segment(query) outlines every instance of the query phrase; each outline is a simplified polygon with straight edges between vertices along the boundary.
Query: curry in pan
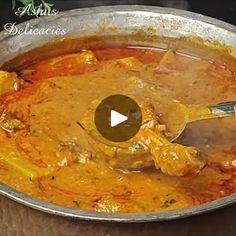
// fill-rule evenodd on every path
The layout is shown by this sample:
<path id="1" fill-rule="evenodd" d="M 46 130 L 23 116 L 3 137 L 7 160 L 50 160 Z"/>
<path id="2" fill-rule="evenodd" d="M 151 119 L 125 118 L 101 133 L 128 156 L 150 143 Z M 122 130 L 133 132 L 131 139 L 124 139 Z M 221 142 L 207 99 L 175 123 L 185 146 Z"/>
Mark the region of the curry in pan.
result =
<path id="1" fill-rule="evenodd" d="M 169 113 L 171 109 L 166 101 L 177 100 L 186 105 L 212 104 L 224 101 L 236 100 L 236 72 L 226 65 L 169 51 L 153 48 L 123 47 L 98 48 L 54 57 L 42 60 L 15 72 L 0 71 L 0 181 L 33 197 L 68 207 L 104 212 L 120 212 L 124 213 L 164 211 L 188 207 L 217 199 L 228 195 L 236 191 L 236 118 L 232 117 L 221 119 L 207 120 L 189 124 L 181 137 L 174 142 L 169 142 L 171 135 L 168 131 L 168 125 L 160 118 L 163 112 Z M 99 136 L 93 123 L 94 109 L 101 100 L 113 94 L 123 94 L 131 97 L 141 106 L 143 117 L 142 125 L 136 136 L 126 142 L 115 143 L 105 140 Z M 172 115 L 173 122 L 179 118 Z"/>

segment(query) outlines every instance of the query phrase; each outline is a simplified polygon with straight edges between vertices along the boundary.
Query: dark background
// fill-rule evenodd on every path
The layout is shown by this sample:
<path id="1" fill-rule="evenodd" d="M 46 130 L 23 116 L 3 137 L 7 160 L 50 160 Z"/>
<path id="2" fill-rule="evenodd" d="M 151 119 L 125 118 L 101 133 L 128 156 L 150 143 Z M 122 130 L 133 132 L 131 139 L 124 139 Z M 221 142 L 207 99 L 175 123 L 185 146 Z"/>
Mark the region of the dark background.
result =
<path id="1" fill-rule="evenodd" d="M 146 0 L 148 1 L 142 0 L 48 0 L 47 2 L 55 4 L 54 8 L 60 11 L 62 11 L 77 8 L 98 6 L 105 5 L 123 5 L 127 4 L 146 5 L 169 7 L 181 9 L 199 13 L 220 19 L 230 23 L 236 26 L 236 0 Z M 2 30 L 5 23 L 12 23 L 16 22 L 18 23 L 30 19 L 27 15 L 20 18 L 14 15 L 14 13 L 11 9 L 11 0 L 0 0 L 0 29 Z"/>

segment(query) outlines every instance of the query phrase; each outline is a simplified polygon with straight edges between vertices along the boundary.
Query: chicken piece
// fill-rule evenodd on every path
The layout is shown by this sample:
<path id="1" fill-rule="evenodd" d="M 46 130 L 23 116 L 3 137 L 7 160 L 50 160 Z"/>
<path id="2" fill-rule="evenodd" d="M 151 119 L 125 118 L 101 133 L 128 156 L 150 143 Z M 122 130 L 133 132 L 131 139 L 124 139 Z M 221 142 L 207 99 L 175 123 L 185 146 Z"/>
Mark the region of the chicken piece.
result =
<path id="1" fill-rule="evenodd" d="M 118 201 L 117 200 L 112 194 L 107 194 L 104 196 L 97 202 L 96 207 L 95 207 L 97 212 L 112 212 L 114 213 L 118 211 L 122 206 L 120 202 Z"/>
<path id="2" fill-rule="evenodd" d="M 93 148 L 96 152 L 96 156 L 98 161 L 102 161 L 106 163 L 110 166 L 117 169 L 122 169 L 139 170 L 143 168 L 153 166 L 153 162 L 152 157 L 149 152 L 148 147 L 147 147 L 141 143 L 137 142 L 135 139 L 131 139 L 125 142 L 120 142 L 118 143 L 110 141 L 102 137 L 97 131 L 95 125 L 93 121 L 93 116 L 95 111 L 94 107 L 100 102 L 94 101 L 92 106 L 87 112 L 84 117 L 79 124 L 87 133 L 88 137 L 88 142 Z"/>
<path id="3" fill-rule="evenodd" d="M 201 169 L 205 166 L 206 160 L 202 157 L 200 152 L 197 148 L 193 147 L 188 147 L 178 144 L 170 142 L 164 134 L 166 127 L 161 126 L 157 115 L 156 114 L 153 106 L 149 103 L 144 103 L 142 109 L 143 115 L 146 119 L 145 126 L 143 124 L 137 136 L 144 144 L 148 146 L 156 167 L 157 169 L 160 168 L 162 172 L 171 176 L 182 176 L 195 174 L 199 173 Z"/>
<path id="4" fill-rule="evenodd" d="M 114 61 L 116 64 L 129 70 L 135 70 L 140 71 L 140 68 L 144 67 L 144 65 L 141 61 L 134 57 L 125 57 L 127 58 L 115 59 Z"/>
<path id="5" fill-rule="evenodd" d="M 25 129 L 25 126 L 21 120 L 16 118 L 13 114 L 6 114 L 4 111 L 0 117 L 0 128 L 1 128 L 6 131 L 9 132 L 11 132 L 23 129 L 24 127 Z"/>
<path id="6" fill-rule="evenodd" d="M 107 144 L 103 142 L 100 142 L 89 136 L 89 142 L 96 152 L 97 156 L 97 160 L 101 161 L 102 160 L 106 163 L 113 168 L 117 169 L 130 170 L 139 170 L 148 167 L 153 166 L 153 162 L 152 157 L 149 152 L 147 147 L 146 147 L 141 144 L 134 142 L 127 142 L 127 147 L 123 147 L 118 145 L 119 144 Z"/>
<path id="7" fill-rule="evenodd" d="M 16 73 L 11 73 L 4 71 L 0 71 L 0 95 L 9 91 L 16 90 L 18 90 L 20 84 L 20 80 L 17 77 Z"/>
<path id="8" fill-rule="evenodd" d="M 31 82 L 36 80 L 45 79 L 56 76 L 62 76 L 75 75 L 82 74 L 88 71 L 93 71 L 96 67 L 97 63 L 97 59 L 93 52 L 88 50 L 89 51 L 84 51 L 82 52 L 64 55 L 45 60 L 39 63 L 37 63 L 21 71 L 20 74 L 23 79 L 27 81 L 31 81 Z"/>
<path id="9" fill-rule="evenodd" d="M 105 139 L 97 132 L 90 115 L 94 114 L 94 109 L 90 109 L 81 122 L 81 126 L 85 129 L 88 134 L 88 138 L 89 142 L 98 154 L 97 157 L 102 159 L 110 166 L 114 168 L 136 170 L 155 165 L 156 169 L 160 168 L 163 173 L 173 176 L 183 176 L 189 174 L 197 174 L 205 166 L 206 162 L 197 149 L 193 147 L 186 147 L 179 144 L 170 143 L 164 134 L 165 129 L 165 125 L 160 124 L 159 118 L 156 114 L 152 105 L 146 102 L 141 105 L 143 117 L 143 123 L 139 131 L 135 137 L 125 142 L 117 143 L 112 142 Z"/>
<path id="10" fill-rule="evenodd" d="M 205 166 L 206 160 L 202 157 L 200 152 L 197 148 L 193 147 L 188 147 L 178 144 L 174 143 L 170 143 L 162 134 L 158 134 L 149 129 L 145 131 L 141 130 L 142 134 L 148 141 L 148 146 L 152 155 L 156 169 L 160 168 L 162 172 L 168 175 L 173 176 L 178 176 L 193 175 L 199 173 L 201 169 Z"/>

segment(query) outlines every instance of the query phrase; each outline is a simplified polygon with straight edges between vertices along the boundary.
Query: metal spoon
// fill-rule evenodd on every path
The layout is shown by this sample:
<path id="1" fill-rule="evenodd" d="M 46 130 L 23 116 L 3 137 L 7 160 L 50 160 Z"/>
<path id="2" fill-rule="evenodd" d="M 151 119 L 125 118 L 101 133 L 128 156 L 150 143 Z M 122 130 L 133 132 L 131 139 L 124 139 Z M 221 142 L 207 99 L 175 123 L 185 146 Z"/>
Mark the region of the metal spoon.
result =
<path id="1" fill-rule="evenodd" d="M 192 122 L 197 121 L 208 119 L 221 118 L 225 117 L 234 116 L 236 115 L 236 101 L 225 102 L 214 105 L 203 106 L 193 105 L 185 105 L 181 103 L 178 101 L 172 101 L 172 112 L 169 112 L 165 114 L 161 114 L 161 118 L 164 124 L 166 125 L 167 129 L 167 135 L 170 141 L 173 141 L 177 139 L 181 134 L 184 130 L 187 124 Z M 174 108 L 174 113 L 173 111 Z"/>

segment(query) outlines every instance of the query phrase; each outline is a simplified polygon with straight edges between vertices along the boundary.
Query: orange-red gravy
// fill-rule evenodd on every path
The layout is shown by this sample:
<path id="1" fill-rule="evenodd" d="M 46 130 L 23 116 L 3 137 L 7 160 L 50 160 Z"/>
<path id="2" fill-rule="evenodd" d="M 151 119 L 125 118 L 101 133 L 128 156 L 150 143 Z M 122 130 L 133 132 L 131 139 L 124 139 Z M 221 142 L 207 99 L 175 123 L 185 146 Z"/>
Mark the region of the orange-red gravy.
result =
<path id="1" fill-rule="evenodd" d="M 178 142 L 199 148 L 208 160 L 208 164 L 198 176 L 186 177 L 169 177 L 152 168 L 134 172 L 114 170 L 93 159 L 94 153 L 87 143 L 83 132 L 77 129 L 75 123 L 71 124 L 69 120 L 80 119 L 82 111 L 86 110 L 91 100 L 95 97 L 101 98 L 125 90 L 129 85 L 127 78 L 119 77 L 119 64 L 113 72 L 113 67 L 107 70 L 108 75 L 97 79 L 96 74 L 104 65 L 104 61 L 129 57 L 135 57 L 151 71 L 146 77 L 140 79 L 145 82 L 181 101 L 187 104 L 211 104 L 223 101 L 236 100 L 236 73 L 228 69 L 226 65 L 221 65 L 184 55 L 175 54 L 164 63 L 161 62 L 166 51 L 156 49 L 122 48 L 106 48 L 93 50 L 94 57 L 89 57 L 84 61 L 76 56 L 63 56 L 59 58 L 46 60 L 29 67 L 19 73 L 24 82 L 19 91 L 3 94 L 0 98 L 2 104 L 0 108 L 2 113 L 6 110 L 13 116 L 22 121 L 24 128 L 11 132 L 0 129 L 0 156 L 7 156 L 13 150 L 18 153 L 18 158 L 24 159 L 32 165 L 37 167 L 34 171 L 42 173 L 37 168 L 43 168 L 44 172 L 35 178 L 28 178 L 16 171 L 0 158 L 0 181 L 34 197 L 62 205 L 89 210 L 108 212 L 143 212 L 168 210 L 192 206 L 226 196 L 236 191 L 236 117 L 199 122 L 190 124 Z M 130 68 L 121 69 L 120 75 L 138 74 L 139 69 L 132 65 Z M 85 76 L 90 73 L 95 73 L 94 81 Z M 135 92 L 137 88 L 131 86 L 129 92 Z M 44 173 L 46 168 L 50 169 L 49 174 Z M 74 88 L 80 92 L 70 93 Z"/>

